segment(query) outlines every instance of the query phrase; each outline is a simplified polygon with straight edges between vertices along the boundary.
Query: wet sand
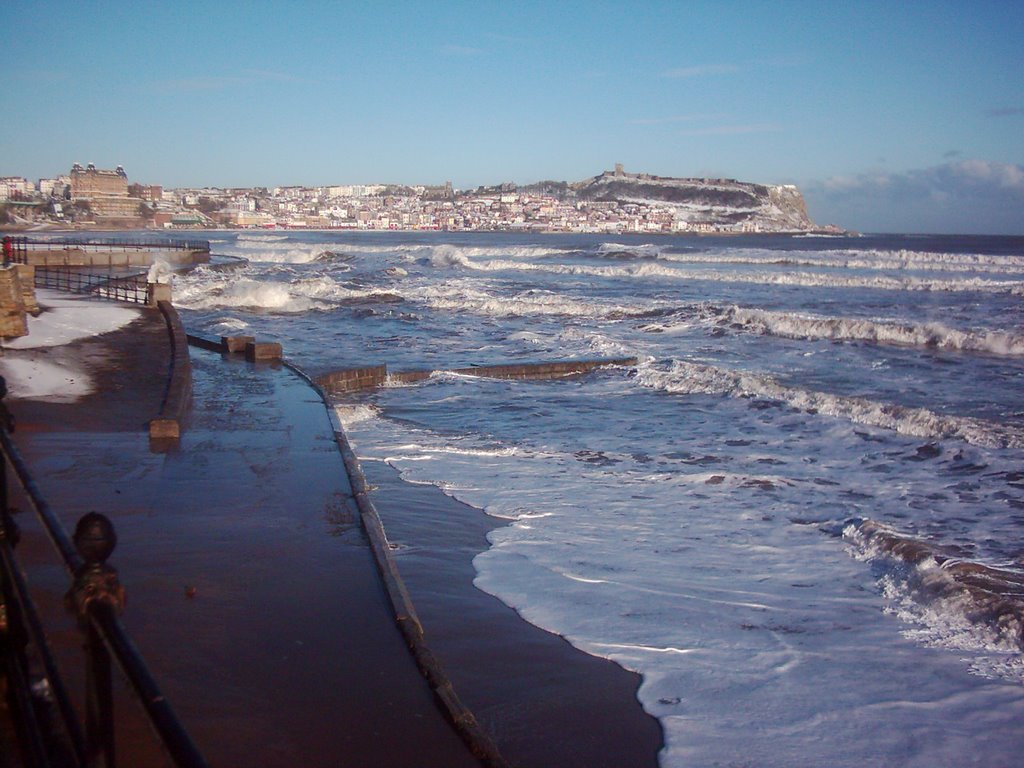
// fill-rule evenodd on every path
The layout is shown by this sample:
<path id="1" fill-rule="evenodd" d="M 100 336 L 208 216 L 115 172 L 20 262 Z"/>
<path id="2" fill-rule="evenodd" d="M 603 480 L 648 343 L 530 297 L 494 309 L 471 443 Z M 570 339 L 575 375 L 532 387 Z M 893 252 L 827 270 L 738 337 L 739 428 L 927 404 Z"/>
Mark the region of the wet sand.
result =
<path id="1" fill-rule="evenodd" d="M 425 640 L 444 665 L 460 697 L 493 736 L 504 756 L 516 766 L 656 766 L 663 735 L 658 721 L 644 713 L 636 697 L 641 677 L 610 662 L 577 650 L 562 638 L 528 623 L 506 604 L 473 586 L 472 558 L 487 547 L 486 534 L 504 523 L 445 495 L 435 487 L 409 484 L 400 480 L 396 471 L 379 460 L 361 462 L 368 481 L 379 489 L 372 496 L 392 544 L 397 546 L 397 562 L 425 629 Z"/>
<path id="2" fill-rule="evenodd" d="M 125 622 L 182 720 L 212 764 L 261 766 L 322 765 L 476 765 L 444 718 L 400 637 L 361 530 L 326 412 L 318 396 L 295 374 L 194 349 L 194 411 L 177 450 L 152 454 L 143 425 L 159 408 L 166 360 L 161 358 L 158 328 L 149 316 L 126 329 L 62 348 L 61 355 L 81 355 L 102 390 L 71 406 L 11 401 L 20 425 L 16 438 L 48 499 L 70 529 L 81 514 L 97 508 L 113 518 L 121 541 L 112 559 L 129 594 Z M 404 484 L 389 467 L 373 462 L 363 464 L 390 539 L 404 545 L 397 562 L 423 622 L 429 647 L 439 656 L 458 693 L 512 764 L 527 766 L 655 765 L 662 738 L 658 722 L 643 713 L 635 697 L 640 678 L 528 624 L 503 604 L 473 587 L 472 557 L 486 546 L 485 534 L 498 522 L 429 488 Z M 78 640 L 60 604 L 67 579 L 26 515 L 19 516 L 27 532 L 20 550 L 66 667 L 76 662 Z M 122 749 L 136 752 L 128 765 L 158 762 L 139 721 L 122 701 Z"/>

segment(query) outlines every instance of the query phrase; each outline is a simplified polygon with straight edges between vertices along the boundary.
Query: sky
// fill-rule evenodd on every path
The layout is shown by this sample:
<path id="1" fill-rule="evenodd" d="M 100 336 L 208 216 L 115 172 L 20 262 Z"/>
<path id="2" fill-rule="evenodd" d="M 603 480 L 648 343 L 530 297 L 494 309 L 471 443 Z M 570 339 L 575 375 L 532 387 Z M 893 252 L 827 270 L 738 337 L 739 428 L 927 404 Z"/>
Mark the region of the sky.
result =
<path id="1" fill-rule="evenodd" d="M 131 181 L 176 188 L 384 183 L 478 185 L 585 179 L 621 163 L 629 170 L 668 176 L 711 176 L 801 187 L 813 219 L 863 231 L 1024 234 L 1024 1 L 907 2 L 530 2 L 208 2 L 138 3 L 5 0 L 0 12 L 5 34 L 0 114 L 0 174 L 37 179 L 67 173 L 73 162 L 125 167 Z"/>

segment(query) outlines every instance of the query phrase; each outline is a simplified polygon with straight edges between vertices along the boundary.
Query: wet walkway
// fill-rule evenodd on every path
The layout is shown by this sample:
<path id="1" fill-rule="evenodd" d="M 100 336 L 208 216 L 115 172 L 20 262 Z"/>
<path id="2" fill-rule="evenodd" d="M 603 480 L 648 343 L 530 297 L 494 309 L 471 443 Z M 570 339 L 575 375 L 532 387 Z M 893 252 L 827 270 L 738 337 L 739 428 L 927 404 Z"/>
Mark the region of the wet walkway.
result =
<path id="1" fill-rule="evenodd" d="M 477 766 L 441 713 L 400 637 L 350 496 L 350 488 L 323 403 L 311 387 L 293 373 L 193 348 L 193 411 L 178 448 L 168 453 L 151 453 L 147 433 L 137 428 L 102 432 L 93 419 L 103 400 L 94 396 L 89 420 L 42 421 L 39 409 L 26 408 L 15 436 L 45 496 L 70 530 L 81 515 L 95 509 L 112 517 L 120 542 L 110 562 L 118 569 L 128 597 L 124 621 L 176 711 L 208 760 L 215 766 Z M 60 609 L 65 579 L 28 515 L 19 515 L 26 534 L 18 552 L 54 628 L 51 634 L 67 669 L 75 666 L 78 641 Z M 126 721 L 119 739 L 123 764 L 159 764 L 141 725 Z M 118 708 L 130 720 L 129 703 Z"/>

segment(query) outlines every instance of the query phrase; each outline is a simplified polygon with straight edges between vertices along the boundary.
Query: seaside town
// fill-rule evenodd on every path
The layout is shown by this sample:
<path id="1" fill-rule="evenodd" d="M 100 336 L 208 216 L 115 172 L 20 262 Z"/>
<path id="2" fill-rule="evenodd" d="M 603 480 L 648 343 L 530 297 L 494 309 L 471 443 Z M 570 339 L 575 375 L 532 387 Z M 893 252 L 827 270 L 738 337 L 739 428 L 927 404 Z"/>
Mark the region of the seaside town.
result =
<path id="1" fill-rule="evenodd" d="M 653 200 L 565 199 L 569 185 L 564 182 L 543 182 L 526 187 L 510 183 L 470 190 L 455 190 L 450 182 L 436 186 L 409 186 L 392 184 L 234 188 L 195 188 L 167 189 L 159 185 L 131 183 L 123 166 L 111 170 L 75 163 L 67 174 L 34 182 L 19 176 L 0 177 L 0 226 L 21 229 L 190 229 L 237 228 L 379 230 L 514 231 L 597 233 L 740 233 L 783 230 L 762 217 L 740 216 L 725 220 L 694 207 Z M 625 173 L 620 165 L 598 178 L 621 179 L 642 177 Z M 698 183 L 734 180 L 684 180 Z"/>

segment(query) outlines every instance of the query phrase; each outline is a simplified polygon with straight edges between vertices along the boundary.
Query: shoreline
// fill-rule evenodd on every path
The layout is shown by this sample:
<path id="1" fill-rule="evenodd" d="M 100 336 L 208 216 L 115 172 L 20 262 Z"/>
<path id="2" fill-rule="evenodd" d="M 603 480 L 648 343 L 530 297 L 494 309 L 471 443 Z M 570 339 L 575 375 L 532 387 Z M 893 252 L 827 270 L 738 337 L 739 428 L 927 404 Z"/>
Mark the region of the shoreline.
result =
<path id="1" fill-rule="evenodd" d="M 722 231 L 658 231 L 644 232 L 589 230 L 539 229 L 498 229 L 392 228 L 304 227 L 237 227 L 177 227 L 168 229 L 143 226 L 87 226 L 77 227 L 8 225 L 3 228 L 4 232 L 59 234 L 73 233 L 144 232 L 164 233 L 205 232 L 279 233 L 296 232 L 367 233 L 385 233 L 402 234 L 419 233 L 454 234 L 577 235 L 632 236 L 641 237 L 664 237 L 668 236 L 705 238 L 714 237 L 742 238 L 803 236 L 808 237 L 861 237 L 863 233 L 851 230 L 824 228 L 752 232 Z"/>
<path id="2" fill-rule="evenodd" d="M 377 459 L 360 459 L 363 471 L 374 490 L 373 499 L 393 547 L 398 566 L 424 627 L 424 640 L 445 668 L 458 694 L 512 764 L 527 766 L 656 766 L 665 741 L 661 722 L 644 711 L 636 695 L 643 678 L 610 660 L 587 654 L 562 637 L 528 622 L 515 609 L 475 586 L 474 557 L 490 546 L 486 535 L 506 523 L 447 495 L 437 487 L 412 484 L 401 479 L 397 470 Z"/>

